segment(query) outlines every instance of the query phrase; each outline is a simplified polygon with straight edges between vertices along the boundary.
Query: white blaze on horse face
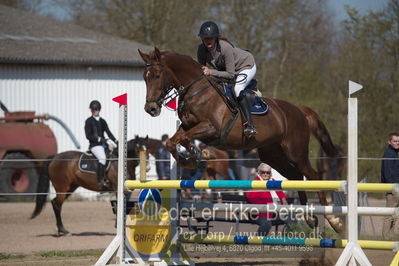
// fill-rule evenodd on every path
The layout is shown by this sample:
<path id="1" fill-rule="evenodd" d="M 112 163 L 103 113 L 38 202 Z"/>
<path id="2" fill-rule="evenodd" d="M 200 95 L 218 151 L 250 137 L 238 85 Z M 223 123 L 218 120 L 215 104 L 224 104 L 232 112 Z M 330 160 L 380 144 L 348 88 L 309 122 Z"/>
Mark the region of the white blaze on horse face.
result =
<path id="1" fill-rule="evenodd" d="M 146 77 L 147 80 L 149 77 L 150 72 L 151 71 L 147 70 L 145 75 Z"/>

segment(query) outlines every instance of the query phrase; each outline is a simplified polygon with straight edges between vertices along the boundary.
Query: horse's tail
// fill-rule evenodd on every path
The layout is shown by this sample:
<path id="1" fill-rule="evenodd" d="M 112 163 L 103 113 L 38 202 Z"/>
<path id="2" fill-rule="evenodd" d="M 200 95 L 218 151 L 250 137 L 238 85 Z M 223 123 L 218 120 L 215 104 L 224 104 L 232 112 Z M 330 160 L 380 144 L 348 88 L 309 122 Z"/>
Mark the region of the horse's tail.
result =
<path id="1" fill-rule="evenodd" d="M 48 195 L 44 193 L 48 193 L 50 184 L 49 174 L 48 171 L 49 165 L 54 157 L 55 156 L 49 156 L 47 161 L 45 161 L 40 171 L 40 174 L 37 189 L 37 193 L 39 193 L 36 197 L 36 203 L 34 211 L 31 216 L 30 218 L 32 219 L 39 215 L 41 212 L 46 202 L 47 196 Z"/>
<path id="2" fill-rule="evenodd" d="M 304 113 L 308 121 L 309 126 L 311 131 L 314 136 L 319 142 L 322 148 L 326 154 L 330 157 L 335 157 L 339 155 L 339 152 L 336 148 L 332 141 L 329 133 L 323 122 L 321 120 L 317 113 L 312 110 L 311 108 L 304 106 L 299 106 L 300 110 Z"/>

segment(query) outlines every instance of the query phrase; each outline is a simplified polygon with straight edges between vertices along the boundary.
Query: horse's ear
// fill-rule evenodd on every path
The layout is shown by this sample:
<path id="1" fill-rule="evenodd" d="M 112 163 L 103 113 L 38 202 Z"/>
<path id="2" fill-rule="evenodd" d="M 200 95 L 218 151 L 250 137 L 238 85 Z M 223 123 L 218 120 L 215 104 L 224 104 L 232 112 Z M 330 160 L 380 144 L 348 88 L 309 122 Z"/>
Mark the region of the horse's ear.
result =
<path id="1" fill-rule="evenodd" d="M 148 134 L 147 134 L 145 139 L 148 140 L 149 138 Z"/>
<path id="2" fill-rule="evenodd" d="M 150 60 L 150 59 L 149 55 L 144 53 L 139 50 L 141 49 L 138 49 L 138 51 L 140 55 L 144 62 L 148 63 Z"/>
<path id="3" fill-rule="evenodd" d="M 139 138 L 139 136 L 137 135 L 135 135 L 135 139 L 138 140 Z"/>
<path id="4" fill-rule="evenodd" d="M 156 60 L 160 62 L 161 60 L 161 54 L 160 50 L 156 47 L 154 47 L 154 53 Z"/>

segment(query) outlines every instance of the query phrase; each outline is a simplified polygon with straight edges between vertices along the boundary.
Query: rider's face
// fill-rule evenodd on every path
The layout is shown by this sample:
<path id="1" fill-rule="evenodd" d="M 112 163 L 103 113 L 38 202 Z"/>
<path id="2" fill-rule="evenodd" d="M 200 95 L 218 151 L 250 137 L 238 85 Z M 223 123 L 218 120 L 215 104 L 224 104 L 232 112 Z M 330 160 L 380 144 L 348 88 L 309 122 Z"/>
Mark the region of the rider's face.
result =
<path id="1" fill-rule="evenodd" d="M 207 49 L 210 51 L 214 49 L 216 45 L 216 40 L 218 39 L 214 38 L 203 38 L 202 40 Z"/>
<path id="2" fill-rule="evenodd" d="M 93 109 L 91 110 L 92 114 L 92 115 L 97 116 L 99 115 L 100 111 L 100 110 Z"/>

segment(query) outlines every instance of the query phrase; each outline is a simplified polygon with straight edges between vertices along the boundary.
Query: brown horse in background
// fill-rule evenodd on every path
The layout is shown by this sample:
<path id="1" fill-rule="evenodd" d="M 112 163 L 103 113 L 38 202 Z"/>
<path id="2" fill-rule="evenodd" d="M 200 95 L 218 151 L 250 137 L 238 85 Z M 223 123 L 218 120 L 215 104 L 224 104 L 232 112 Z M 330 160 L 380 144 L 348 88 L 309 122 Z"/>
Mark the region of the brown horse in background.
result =
<path id="1" fill-rule="evenodd" d="M 174 87 L 179 95 L 178 114 L 182 123 L 176 133 L 167 143 L 167 147 L 179 164 L 185 167 L 194 167 L 199 159 L 198 152 L 190 141 L 197 138 L 208 145 L 219 146 L 229 149 L 250 149 L 257 148 L 260 160 L 268 164 L 289 179 L 302 180 L 304 175 L 309 180 L 319 180 L 318 174 L 310 165 L 308 148 L 311 133 L 315 136 L 326 153 L 331 157 L 337 156 L 337 152 L 326 128 L 316 113 L 308 107 L 300 107 L 280 99 L 264 98 L 269 105 L 269 110 L 267 114 L 262 116 L 253 115 L 253 120 L 258 132 L 255 136 L 249 139 L 244 137 L 241 118 L 232 121 L 234 110 L 227 105 L 224 95 L 219 89 L 214 87 L 209 79 L 203 73 L 200 64 L 188 56 L 178 54 L 172 51 L 161 51 L 156 48 L 150 54 L 139 52 L 146 65 L 143 75 L 147 89 L 145 111 L 154 117 L 160 114 L 162 105 Z M 342 224 L 338 218 L 332 215 L 327 215 L 326 217 L 336 232 L 340 231 Z M 176 148 L 176 144 L 181 144 L 192 153 L 192 158 L 188 159 L 181 157 Z M 305 191 L 298 191 L 301 204 L 307 204 L 307 197 Z M 318 192 L 321 205 L 328 205 L 324 192 Z M 314 226 L 313 221 L 307 216 L 307 221 L 310 226 Z"/>
<path id="2" fill-rule="evenodd" d="M 225 151 L 216 148 L 212 146 L 207 146 L 201 151 L 207 150 L 209 153 L 209 155 L 204 157 L 207 157 L 211 159 L 207 162 L 207 167 L 206 172 L 208 176 L 208 178 L 212 180 L 216 180 L 217 174 L 221 176 L 224 180 L 231 180 L 230 176 L 228 172 L 229 164 L 229 154 Z"/>
<path id="3" fill-rule="evenodd" d="M 228 153 L 224 151 L 211 146 L 207 146 L 200 150 L 206 149 L 209 153 L 209 157 L 211 160 L 207 162 L 207 167 L 206 171 L 209 178 L 212 179 L 216 179 L 216 174 L 218 174 L 226 180 L 230 179 L 228 171 L 229 165 L 229 160 L 228 162 L 229 157 Z M 139 138 L 137 136 L 135 137 L 144 143 L 146 142 L 148 147 L 149 153 L 155 157 L 157 150 L 157 146 L 161 144 L 161 140 L 145 137 L 147 138 Z"/>
<path id="4" fill-rule="evenodd" d="M 105 176 L 106 182 L 106 187 L 102 189 L 98 188 L 97 174 L 84 173 L 79 170 L 79 159 L 83 152 L 76 151 L 68 151 L 57 154 L 43 164 L 39 178 L 37 190 L 40 194 L 36 196 L 36 202 L 35 209 L 31 217 L 31 220 L 40 214 L 46 202 L 49 187 L 51 182 L 56 192 L 56 197 L 51 200 L 52 205 L 56 219 L 57 228 L 59 236 L 64 235 L 71 235 L 64 227 L 61 216 L 62 206 L 64 202 L 78 187 L 82 187 L 92 191 L 117 192 L 118 167 L 117 154 L 117 149 L 110 157 L 110 167 Z M 133 139 L 127 143 L 127 158 L 139 158 L 139 152 L 147 150 L 143 143 Z M 127 169 L 128 179 L 132 179 L 131 178 L 135 168 L 138 164 L 138 160 L 127 160 Z"/>

